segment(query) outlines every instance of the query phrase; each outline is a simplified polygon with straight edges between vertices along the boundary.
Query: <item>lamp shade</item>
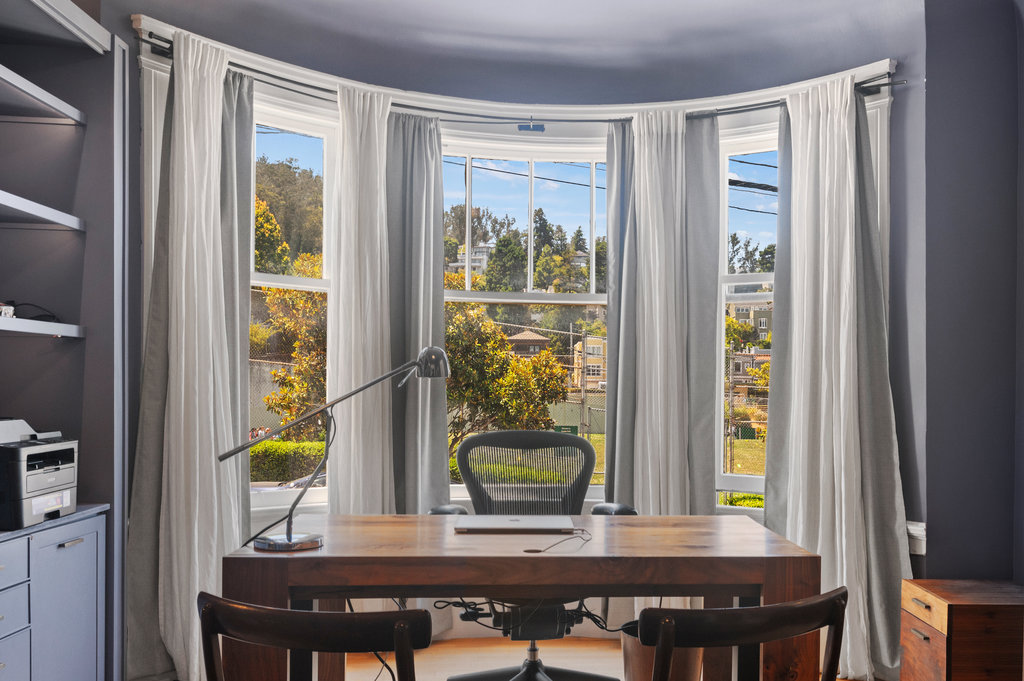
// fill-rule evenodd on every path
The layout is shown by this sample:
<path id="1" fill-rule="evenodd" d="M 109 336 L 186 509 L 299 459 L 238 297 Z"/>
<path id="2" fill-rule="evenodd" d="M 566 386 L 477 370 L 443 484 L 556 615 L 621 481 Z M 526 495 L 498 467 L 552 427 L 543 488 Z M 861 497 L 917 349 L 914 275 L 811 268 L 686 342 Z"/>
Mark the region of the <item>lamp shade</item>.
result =
<path id="1" fill-rule="evenodd" d="M 449 363 L 445 352 L 442 348 L 435 346 L 430 346 L 422 349 L 419 354 L 416 361 L 417 369 L 417 376 L 423 378 L 429 378 L 448 377 L 450 374 Z"/>

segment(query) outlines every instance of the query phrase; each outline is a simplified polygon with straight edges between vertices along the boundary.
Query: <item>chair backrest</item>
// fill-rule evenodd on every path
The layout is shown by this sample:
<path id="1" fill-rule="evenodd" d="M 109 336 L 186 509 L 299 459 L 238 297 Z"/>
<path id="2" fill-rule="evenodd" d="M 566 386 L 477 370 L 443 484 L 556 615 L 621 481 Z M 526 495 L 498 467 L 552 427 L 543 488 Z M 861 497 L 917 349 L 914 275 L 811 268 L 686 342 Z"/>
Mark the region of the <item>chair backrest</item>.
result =
<path id="1" fill-rule="evenodd" d="M 824 663 L 821 677 L 821 681 L 835 681 L 838 670 L 839 655 L 842 639 L 844 616 L 848 595 L 846 587 L 840 587 L 825 594 L 791 602 L 755 607 L 680 610 L 676 609 L 648 608 L 642 611 L 639 618 L 639 637 L 642 644 L 656 646 L 652 681 L 667 681 L 673 647 L 713 647 L 750 645 L 794 637 L 828 626 Z"/>
<path id="2" fill-rule="evenodd" d="M 466 437 L 457 450 L 457 465 L 477 514 L 548 515 L 576 515 L 582 512 L 584 498 L 593 473 L 596 457 L 593 447 L 586 439 L 571 434 L 549 431 L 490 431 Z"/>
<path id="3" fill-rule="evenodd" d="M 320 612 L 280 609 L 241 603 L 201 592 L 197 600 L 201 625 L 203 650 L 207 681 L 220 681 L 224 678 L 219 641 L 221 636 L 253 644 L 295 650 L 331 652 L 394 652 L 397 681 L 415 681 L 413 650 L 428 647 L 431 635 L 431 618 L 426 610 L 358 613 L 344 612 Z"/>

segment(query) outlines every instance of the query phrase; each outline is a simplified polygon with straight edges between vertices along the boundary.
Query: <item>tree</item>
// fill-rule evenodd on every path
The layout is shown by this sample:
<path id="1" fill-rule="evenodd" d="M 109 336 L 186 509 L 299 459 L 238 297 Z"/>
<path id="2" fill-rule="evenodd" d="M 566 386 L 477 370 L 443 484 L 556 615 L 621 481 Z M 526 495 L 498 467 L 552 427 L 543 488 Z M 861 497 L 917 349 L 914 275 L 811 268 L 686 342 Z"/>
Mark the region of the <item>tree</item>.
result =
<path id="1" fill-rule="evenodd" d="M 292 158 L 271 163 L 266 156 L 261 156 L 255 163 L 255 193 L 268 203 L 268 208 L 280 224 L 283 240 L 290 245 L 292 254 L 322 252 L 323 222 L 323 179 L 321 175 L 315 175 L 311 169 L 300 168 L 296 159 Z"/>
<path id="2" fill-rule="evenodd" d="M 572 253 L 574 254 L 578 252 L 587 253 L 588 251 L 586 239 L 585 239 L 582 226 L 579 226 L 575 231 L 571 240 L 571 245 Z"/>
<path id="3" fill-rule="evenodd" d="M 254 239 L 255 263 L 256 272 L 276 274 L 286 274 L 291 262 L 289 245 L 283 240 L 280 225 L 266 203 L 257 195 L 255 199 L 255 235 Z"/>
<path id="4" fill-rule="evenodd" d="M 546 245 L 539 253 L 539 257 L 535 251 L 534 290 L 546 290 L 552 287 L 555 292 L 563 292 L 572 290 L 572 284 L 576 278 L 573 274 L 571 264 L 563 256 L 556 253 L 553 247 Z"/>
<path id="5" fill-rule="evenodd" d="M 489 243 L 493 239 L 497 239 L 513 229 L 515 219 L 507 214 L 503 217 L 497 217 L 488 207 L 474 207 L 472 211 L 471 230 L 472 244 L 480 244 Z M 466 222 L 466 207 L 464 203 L 451 206 L 443 215 L 444 235 L 452 238 L 460 245 L 465 244 Z"/>
<path id="6" fill-rule="evenodd" d="M 746 369 L 746 373 L 754 379 L 754 384 L 759 387 L 765 388 L 769 388 L 770 370 L 770 361 L 767 361 L 759 366 L 752 367 Z"/>
<path id="7" fill-rule="evenodd" d="M 607 261 L 608 245 L 606 237 L 600 237 L 596 240 L 594 258 L 595 262 L 596 276 L 595 286 L 596 292 L 601 293 L 607 292 Z M 587 274 L 589 279 L 589 271 Z"/>
<path id="8" fill-rule="evenodd" d="M 268 410 L 281 416 L 282 424 L 324 403 L 326 396 L 326 293 L 279 288 L 264 288 L 269 316 L 268 324 L 274 329 L 293 339 L 291 368 L 273 370 L 270 375 L 278 390 L 263 398 Z M 320 278 L 322 268 L 322 256 L 302 253 L 294 261 L 294 273 L 298 276 Z M 287 439 L 300 440 L 317 438 L 321 427 L 312 421 L 295 427 L 284 434 Z"/>
<path id="9" fill-rule="evenodd" d="M 555 242 L 555 235 L 554 226 L 547 219 L 542 208 L 536 208 L 534 212 L 533 228 L 534 234 L 534 247 L 535 259 L 545 246 L 554 248 Z"/>
<path id="10" fill-rule="evenodd" d="M 446 266 L 449 264 L 458 260 L 459 241 L 449 236 L 445 235 L 443 239 L 444 257 Z"/>
<path id="11" fill-rule="evenodd" d="M 762 272 L 774 272 L 775 268 L 776 244 L 773 243 L 768 245 L 761 250 L 757 258 L 757 271 Z"/>
<path id="12" fill-rule="evenodd" d="M 566 400 L 566 372 L 546 350 L 534 357 L 526 358 L 513 354 L 507 338 L 496 323 L 488 318 L 482 306 L 464 303 L 449 303 L 445 305 L 446 347 L 451 373 L 447 381 L 447 395 L 449 426 L 449 452 L 452 456 L 468 434 L 493 429 L 544 429 L 552 427 L 553 423 L 548 411 L 548 404 Z"/>
<path id="13" fill-rule="evenodd" d="M 745 322 L 741 322 L 730 316 L 725 316 L 725 340 L 727 349 L 734 351 L 739 351 L 748 345 L 756 344 L 758 338 L 758 333 L 754 326 Z"/>
<path id="14" fill-rule="evenodd" d="M 488 263 L 484 274 L 489 291 L 522 291 L 526 289 L 527 255 L 523 245 L 523 239 L 521 233 L 517 230 L 512 230 L 499 237 L 494 248 L 488 259 Z"/>
<path id="15" fill-rule="evenodd" d="M 738 234 L 730 232 L 728 250 L 728 270 L 730 274 L 740 273 L 773 272 L 775 266 L 776 244 L 769 244 L 760 250 L 759 243 L 754 243 L 750 237 L 741 240 Z"/>
<path id="16" fill-rule="evenodd" d="M 583 307 L 574 305 L 549 305 L 534 307 L 542 313 L 538 325 L 549 332 L 545 334 L 551 339 L 550 351 L 557 356 L 567 357 L 572 354 L 572 345 L 582 339 L 580 335 L 584 324 L 588 323 L 586 312 Z"/>

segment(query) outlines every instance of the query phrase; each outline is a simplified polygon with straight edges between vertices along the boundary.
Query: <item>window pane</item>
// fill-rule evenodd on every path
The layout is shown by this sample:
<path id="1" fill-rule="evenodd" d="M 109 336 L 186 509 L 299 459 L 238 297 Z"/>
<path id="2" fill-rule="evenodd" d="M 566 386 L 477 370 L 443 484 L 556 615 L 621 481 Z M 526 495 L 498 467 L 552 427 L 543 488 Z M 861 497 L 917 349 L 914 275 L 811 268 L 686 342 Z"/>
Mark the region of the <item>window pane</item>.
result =
<path id="1" fill-rule="evenodd" d="M 444 202 L 443 234 L 446 288 L 465 288 L 464 276 L 465 272 L 466 218 L 465 208 L 466 204 L 466 158 L 459 156 L 444 156 L 442 174 Z M 463 283 L 459 285 L 458 278 L 452 275 L 463 274 Z"/>
<path id="2" fill-rule="evenodd" d="M 729 157 L 728 183 L 728 216 L 729 234 L 728 273 L 759 272 L 774 272 L 778 201 L 778 172 L 777 151 L 735 155 Z"/>
<path id="3" fill-rule="evenodd" d="M 778 201 L 777 151 L 730 156 L 729 163 L 727 274 L 766 273 L 765 281 L 726 281 L 724 289 L 725 358 L 724 373 L 723 436 L 720 465 L 723 473 L 735 475 L 763 476 L 765 469 L 765 445 L 768 423 L 773 288 L 770 273 L 774 272 Z M 730 505 L 763 507 L 762 495 L 724 491 L 719 494 L 719 503 Z"/>
<path id="4" fill-rule="evenodd" d="M 324 403 L 326 394 L 326 293 L 254 286 L 251 290 L 250 357 L 249 367 L 250 399 L 250 439 L 255 439 L 288 421 Z M 251 518 L 254 532 L 284 515 L 301 487 L 301 480 L 310 474 L 323 453 L 323 424 L 314 419 L 304 425 L 289 429 L 274 440 L 256 445 L 250 450 Z M 319 482 L 302 501 L 301 508 L 326 513 L 326 488 Z M 319 277 L 319 269 L 306 271 L 302 276 Z"/>
<path id="5" fill-rule="evenodd" d="M 589 273 L 591 248 L 590 221 L 591 213 L 590 164 L 579 162 L 535 162 L 534 167 L 534 204 L 533 220 L 534 242 L 534 289 L 556 293 L 589 292 Z"/>
<path id="6" fill-rule="evenodd" d="M 482 281 L 473 287 L 481 290 L 521 292 L 527 288 L 527 243 L 529 199 L 529 162 L 486 159 L 472 159 L 472 223 L 470 264 L 473 275 L 482 275 Z"/>
<path id="7" fill-rule="evenodd" d="M 595 293 L 607 293 L 607 192 L 606 163 L 600 162 L 595 164 L 595 249 L 594 258 L 596 271 L 595 276 Z"/>
<path id="8" fill-rule="evenodd" d="M 446 348 L 453 371 L 447 383 L 450 455 L 454 481 L 459 481 L 453 457 L 459 443 L 472 433 L 496 429 L 562 429 L 582 435 L 593 443 L 598 457 L 593 482 L 603 482 L 607 365 L 607 345 L 604 306 L 539 305 L 490 305 L 449 302 L 445 304 Z"/>
<path id="9" fill-rule="evenodd" d="M 255 187 L 256 201 L 254 247 L 254 270 L 261 273 L 293 275 L 302 262 L 322 262 L 323 240 L 323 139 L 264 125 L 257 125 L 255 147 Z"/>

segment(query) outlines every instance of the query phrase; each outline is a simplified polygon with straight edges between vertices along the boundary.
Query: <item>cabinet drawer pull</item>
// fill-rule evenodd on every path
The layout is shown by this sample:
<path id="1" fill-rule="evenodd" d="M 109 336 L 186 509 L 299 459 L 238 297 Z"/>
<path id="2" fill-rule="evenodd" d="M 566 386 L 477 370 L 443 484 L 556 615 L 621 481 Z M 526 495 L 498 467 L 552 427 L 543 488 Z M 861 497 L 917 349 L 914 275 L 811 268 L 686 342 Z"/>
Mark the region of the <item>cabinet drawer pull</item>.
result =
<path id="1" fill-rule="evenodd" d="M 71 540 L 58 544 L 58 549 L 69 548 L 73 546 L 84 542 L 84 537 L 81 537 Z"/>
<path id="2" fill-rule="evenodd" d="M 909 629 L 914 635 L 918 637 L 922 640 L 926 642 L 930 640 L 929 636 L 918 630 L 913 628 Z"/>
<path id="3" fill-rule="evenodd" d="M 931 610 L 931 605 L 917 598 L 912 598 L 911 600 L 914 604 L 927 610 Z"/>

